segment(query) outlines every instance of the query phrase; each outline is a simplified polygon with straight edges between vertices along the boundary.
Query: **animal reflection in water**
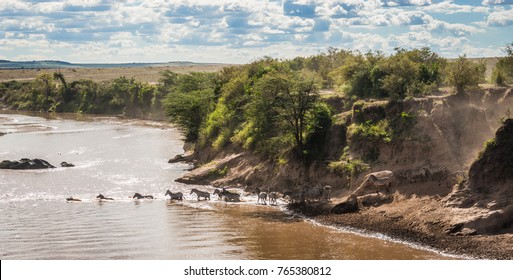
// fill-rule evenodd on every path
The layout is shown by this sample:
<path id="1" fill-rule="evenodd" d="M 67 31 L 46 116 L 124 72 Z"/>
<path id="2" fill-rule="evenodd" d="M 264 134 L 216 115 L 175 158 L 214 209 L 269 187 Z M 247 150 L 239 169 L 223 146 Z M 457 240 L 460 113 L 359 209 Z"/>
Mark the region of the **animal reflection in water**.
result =
<path id="1" fill-rule="evenodd" d="M 151 195 L 142 195 L 138 193 L 135 193 L 132 198 L 137 199 L 153 199 L 155 198 Z"/>
<path id="2" fill-rule="evenodd" d="M 197 200 L 200 200 L 200 198 L 204 198 L 204 200 L 210 200 L 210 193 L 198 190 L 194 188 L 193 188 L 190 193 L 191 194 L 195 193 L 197 196 Z"/>
<path id="3" fill-rule="evenodd" d="M 227 202 L 240 202 L 240 194 L 230 192 L 223 188 L 222 190 L 216 189 L 213 194 L 218 196 L 220 199 L 224 199 Z"/>
<path id="4" fill-rule="evenodd" d="M 179 192 L 175 193 L 173 193 L 169 190 L 167 190 L 167 193 L 166 191 L 165 196 L 169 195 L 170 196 L 170 200 L 178 200 L 182 201 L 183 199 L 183 193 Z"/>
<path id="5" fill-rule="evenodd" d="M 97 197 L 96 195 L 96 199 L 101 200 L 99 201 L 106 200 L 111 200 L 111 201 L 115 199 L 107 197 L 106 197 L 101 194 L 100 193 Z"/>

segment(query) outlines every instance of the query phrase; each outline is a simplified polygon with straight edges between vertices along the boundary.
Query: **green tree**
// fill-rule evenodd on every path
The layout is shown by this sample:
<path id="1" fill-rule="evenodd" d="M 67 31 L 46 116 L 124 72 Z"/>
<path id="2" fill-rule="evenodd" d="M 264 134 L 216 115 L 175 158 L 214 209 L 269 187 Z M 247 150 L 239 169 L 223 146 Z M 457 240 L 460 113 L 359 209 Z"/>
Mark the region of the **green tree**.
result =
<path id="1" fill-rule="evenodd" d="M 70 91 L 68 87 L 68 85 L 63 74 L 60 72 L 54 72 L 53 76 L 54 80 L 59 80 L 62 86 L 61 94 L 65 102 L 69 102 L 71 99 Z"/>
<path id="2" fill-rule="evenodd" d="M 52 76 L 47 73 L 45 73 L 38 76 L 34 82 L 32 91 L 34 96 L 33 101 L 33 105 L 39 109 L 46 111 L 51 106 L 51 102 L 49 99 L 52 95 L 52 91 L 55 87 Z M 38 97 L 39 95 L 43 95 L 45 99 L 41 100 Z"/>
<path id="3" fill-rule="evenodd" d="M 270 73 L 264 76 L 258 83 L 257 90 L 266 95 L 274 98 L 277 109 L 278 115 L 284 123 L 284 127 L 292 134 L 297 150 L 303 152 L 305 141 L 304 139 L 307 126 L 307 116 L 312 113 L 315 104 L 319 97 L 319 79 L 311 71 L 302 71 L 294 73 Z"/>
<path id="4" fill-rule="evenodd" d="M 206 119 L 211 110 L 213 98 L 214 98 L 215 74 L 211 73 L 192 73 L 185 75 L 178 75 L 174 81 L 169 83 L 167 88 L 162 88 L 167 94 L 164 102 L 165 114 L 169 117 L 170 121 L 174 122 L 184 130 L 186 141 L 194 142 L 198 140 L 201 127 L 205 124 Z"/>
<path id="5" fill-rule="evenodd" d="M 210 90 L 199 90 L 185 93 L 179 92 L 172 93 L 168 95 L 164 103 L 165 109 L 165 114 L 169 117 L 170 121 L 180 126 L 185 131 L 185 140 L 191 142 L 198 140 L 199 132 L 202 125 L 206 117 L 210 107 L 210 102 L 213 97 L 213 92 Z"/>
<path id="6" fill-rule="evenodd" d="M 464 55 L 453 61 L 449 62 L 446 68 L 445 72 L 445 76 L 448 84 L 455 88 L 457 94 L 464 94 L 465 89 L 469 87 L 477 87 L 479 83 L 484 81 L 484 75 L 486 68 L 482 63 L 475 63 L 471 61 Z"/>
<path id="7" fill-rule="evenodd" d="M 499 58 L 495 66 L 493 77 L 497 85 L 504 85 L 508 83 L 513 83 L 513 42 L 506 45 L 503 50 L 506 56 Z"/>

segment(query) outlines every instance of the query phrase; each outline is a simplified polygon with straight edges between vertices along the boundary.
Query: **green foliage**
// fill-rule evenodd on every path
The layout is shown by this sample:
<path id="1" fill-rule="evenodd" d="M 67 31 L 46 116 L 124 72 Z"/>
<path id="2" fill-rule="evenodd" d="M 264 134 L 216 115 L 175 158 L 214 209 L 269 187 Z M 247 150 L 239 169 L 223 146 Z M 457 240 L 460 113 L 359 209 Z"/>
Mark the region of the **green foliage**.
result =
<path id="1" fill-rule="evenodd" d="M 466 58 L 465 54 L 454 61 L 449 62 L 445 70 L 445 75 L 446 81 L 449 85 L 454 87 L 457 94 L 463 94 L 466 88 L 473 87 L 477 87 L 480 82 L 484 82 L 484 75 L 486 70 L 486 66 L 482 63 L 475 63 Z"/>
<path id="2" fill-rule="evenodd" d="M 62 73 L 57 72 L 52 75 L 45 73 L 41 75 L 34 81 L 22 82 L 6 82 L 2 83 L 4 94 L 3 103 L 14 109 L 59 112 L 91 113 L 96 114 L 122 114 L 135 117 L 147 117 L 154 113 L 163 112 L 162 106 L 156 103 L 155 96 L 157 88 L 153 85 L 137 82 L 133 79 L 122 77 L 109 81 L 98 83 L 91 80 L 79 80 L 68 83 Z"/>
<path id="3" fill-rule="evenodd" d="M 493 71 L 492 77 L 497 85 L 503 86 L 504 85 L 513 83 L 513 41 L 512 43 L 506 44 L 503 50 L 506 56 L 499 58 L 495 66 L 494 73 Z"/>
<path id="4" fill-rule="evenodd" d="M 352 159 L 348 154 L 349 147 L 345 147 L 342 155 L 338 161 L 333 161 L 328 164 L 328 168 L 331 172 L 336 173 L 349 177 L 355 177 L 362 173 L 370 168 L 368 164 L 359 159 Z"/>
<path id="5" fill-rule="evenodd" d="M 376 143 L 380 141 L 387 143 L 391 141 L 390 136 L 388 132 L 389 128 L 388 120 L 381 120 L 377 123 L 373 123 L 369 121 L 365 123 L 359 124 L 352 123 L 348 128 L 348 132 L 350 137 L 358 141 L 368 141 Z"/>
<path id="6" fill-rule="evenodd" d="M 172 93 L 168 95 L 164 103 L 166 116 L 168 116 L 170 120 L 180 126 L 184 130 L 186 141 L 195 141 L 198 139 L 200 128 L 208 112 L 213 95 L 211 90 L 206 89 L 204 90 L 194 91 L 185 93 L 179 92 Z"/>
<path id="7" fill-rule="evenodd" d="M 332 71 L 330 75 L 340 89 L 343 89 L 346 95 L 350 97 L 355 96 L 359 98 L 382 98 L 403 99 L 408 96 L 420 96 L 429 92 L 438 87 L 441 81 L 441 69 L 445 64 L 445 60 L 440 57 L 427 48 L 415 49 L 409 51 L 402 49 L 397 49 L 394 55 L 386 57 L 380 52 L 372 53 L 368 53 L 364 55 L 357 53 L 346 58 L 344 65 Z"/>
<path id="8" fill-rule="evenodd" d="M 399 139 L 409 139 L 415 135 L 415 131 L 412 130 L 416 122 L 416 115 L 411 112 L 404 112 L 404 111 L 397 115 L 389 117 L 389 129 L 391 141 Z"/>
<path id="9" fill-rule="evenodd" d="M 326 103 L 320 102 L 316 102 L 311 115 L 309 115 L 307 123 L 308 123 L 307 132 L 306 131 L 307 136 L 305 144 L 305 149 L 304 151 L 308 157 L 308 158 L 313 159 L 323 158 L 324 154 L 325 144 L 327 140 L 328 131 L 331 127 L 333 122 L 332 117 L 333 113 L 330 107 Z"/>
<path id="10" fill-rule="evenodd" d="M 167 92 L 164 103 L 165 113 L 170 120 L 182 128 L 184 132 L 186 141 L 197 141 L 199 138 L 200 130 L 204 124 L 207 117 L 211 110 L 212 103 L 214 98 L 215 74 L 211 73 L 193 73 L 177 76 L 164 71 L 163 84 L 159 90 L 161 92 Z"/>
<path id="11" fill-rule="evenodd" d="M 225 168 L 215 168 L 208 171 L 208 176 L 210 177 L 217 178 L 224 177 L 228 174 L 230 169 L 229 170 L 228 166 L 223 167 Z"/>
<path id="12" fill-rule="evenodd" d="M 484 153 L 488 152 L 496 146 L 496 143 L 494 138 L 487 140 L 483 145 L 483 149 L 479 152 L 478 159 L 483 158 L 481 157 L 485 154 Z"/>

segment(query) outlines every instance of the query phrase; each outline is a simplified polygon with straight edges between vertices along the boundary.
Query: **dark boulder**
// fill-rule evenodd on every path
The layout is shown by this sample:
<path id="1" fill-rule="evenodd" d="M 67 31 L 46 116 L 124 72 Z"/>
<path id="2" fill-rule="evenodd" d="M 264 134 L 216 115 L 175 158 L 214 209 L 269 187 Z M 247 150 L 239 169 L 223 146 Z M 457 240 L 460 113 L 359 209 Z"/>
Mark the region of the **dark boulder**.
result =
<path id="1" fill-rule="evenodd" d="M 75 165 L 71 163 L 63 162 L 61 162 L 60 165 L 62 167 L 75 167 Z"/>
<path id="2" fill-rule="evenodd" d="M 352 195 L 345 201 L 336 205 L 331 209 L 331 213 L 338 214 L 350 213 L 357 212 L 358 210 L 358 202 L 356 196 Z"/>
<path id="3" fill-rule="evenodd" d="M 491 191 L 492 186 L 499 185 L 509 181 L 513 181 L 513 119 L 506 119 L 501 127 L 497 130 L 495 138 L 487 143 L 485 149 L 481 153 L 479 157 L 471 166 L 469 172 L 469 185 L 470 189 L 477 190 L 482 192 Z"/>
<path id="4" fill-rule="evenodd" d="M 186 160 L 186 156 L 185 158 L 182 154 L 179 154 L 177 155 L 173 158 L 168 161 L 168 163 L 174 163 L 181 162 Z"/>
<path id="5" fill-rule="evenodd" d="M 365 207 L 371 206 L 375 207 L 392 202 L 394 198 L 390 195 L 379 193 L 372 193 L 374 194 L 369 194 L 362 196 L 357 199 L 359 199 L 362 206 Z"/>
<path id="6" fill-rule="evenodd" d="M 44 160 L 40 159 L 34 159 L 22 158 L 21 160 L 17 161 L 3 160 L 5 161 L 0 162 L 0 169 L 14 169 L 18 170 L 37 169 L 41 169 L 54 168 L 56 167 L 52 165 L 48 162 Z"/>

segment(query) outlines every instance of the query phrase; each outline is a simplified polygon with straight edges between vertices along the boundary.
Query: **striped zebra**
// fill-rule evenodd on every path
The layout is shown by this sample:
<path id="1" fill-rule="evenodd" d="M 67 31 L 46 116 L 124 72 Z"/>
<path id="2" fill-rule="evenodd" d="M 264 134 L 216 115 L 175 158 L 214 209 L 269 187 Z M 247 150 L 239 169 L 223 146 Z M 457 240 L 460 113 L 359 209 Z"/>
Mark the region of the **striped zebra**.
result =
<path id="1" fill-rule="evenodd" d="M 411 170 L 409 173 L 409 179 L 410 183 L 424 182 L 428 180 L 432 173 L 430 169 L 427 167 L 422 167 L 420 168 Z"/>
<path id="2" fill-rule="evenodd" d="M 461 170 L 460 171 L 456 171 L 449 174 L 451 176 L 457 177 L 458 181 L 467 181 L 469 179 L 468 172 L 469 171 L 465 171 Z"/>
<path id="3" fill-rule="evenodd" d="M 444 165 L 439 165 L 439 166 L 432 169 L 431 170 L 431 175 L 430 177 L 431 181 L 441 181 L 447 179 L 448 173 L 448 168 Z"/>
<path id="4" fill-rule="evenodd" d="M 392 181 L 390 177 L 383 177 L 379 178 L 374 175 L 370 175 L 368 179 L 368 181 L 373 183 L 376 186 L 381 187 L 385 187 L 385 189 L 387 193 L 391 190 L 388 189 L 391 187 Z M 378 191 L 376 192 L 379 192 L 379 188 Z"/>
<path id="5" fill-rule="evenodd" d="M 331 200 L 331 188 L 332 190 L 331 186 L 327 185 L 323 187 L 322 194 L 324 200 L 329 201 Z"/>
<path id="6" fill-rule="evenodd" d="M 276 192 L 270 192 L 268 196 L 269 200 L 269 204 L 272 205 L 277 205 L 277 203 L 278 193 Z"/>
<path id="7" fill-rule="evenodd" d="M 359 196 L 369 193 L 369 190 L 374 190 L 379 193 L 383 187 L 388 194 L 392 185 L 395 180 L 395 176 L 394 172 L 387 170 L 384 171 L 374 172 L 366 175 L 364 180 L 362 183 L 352 194 Z"/>

